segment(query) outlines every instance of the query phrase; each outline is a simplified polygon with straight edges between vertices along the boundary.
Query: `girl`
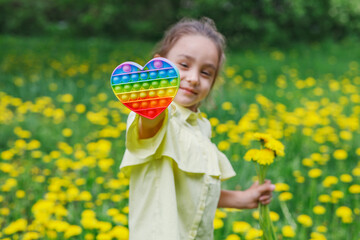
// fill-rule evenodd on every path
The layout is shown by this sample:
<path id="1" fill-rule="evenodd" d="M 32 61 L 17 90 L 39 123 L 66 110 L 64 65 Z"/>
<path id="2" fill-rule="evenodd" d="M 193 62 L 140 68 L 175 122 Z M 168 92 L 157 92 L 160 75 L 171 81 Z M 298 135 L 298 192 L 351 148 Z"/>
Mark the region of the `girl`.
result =
<path id="1" fill-rule="evenodd" d="M 224 61 L 224 37 L 217 31 L 213 22 L 209 18 L 204 18 L 199 21 L 186 19 L 179 22 L 167 31 L 156 52 L 154 57 L 164 57 L 170 60 L 178 67 L 180 75 L 180 86 L 172 104 L 153 121 L 130 112 L 127 125 L 126 151 L 120 167 L 125 174 L 130 177 L 129 218 L 130 240 L 186 240 L 191 239 L 208 240 L 213 238 L 213 221 L 215 213 L 217 207 L 238 208 L 256 208 L 259 202 L 266 204 L 270 203 L 274 186 L 268 181 L 262 185 L 255 184 L 245 191 L 226 191 L 220 189 L 220 182 L 236 175 L 229 161 L 210 140 L 211 128 L 209 121 L 200 114 L 199 105 L 208 95 L 213 86 L 220 68 Z"/>

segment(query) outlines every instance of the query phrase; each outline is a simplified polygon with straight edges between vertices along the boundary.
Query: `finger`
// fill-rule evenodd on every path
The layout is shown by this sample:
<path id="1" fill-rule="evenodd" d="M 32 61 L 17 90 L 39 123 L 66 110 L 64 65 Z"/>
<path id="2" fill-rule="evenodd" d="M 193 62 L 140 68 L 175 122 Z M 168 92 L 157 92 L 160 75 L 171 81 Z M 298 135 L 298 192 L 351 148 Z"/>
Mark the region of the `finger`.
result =
<path id="1" fill-rule="evenodd" d="M 260 201 L 261 204 L 266 205 L 270 204 L 272 199 L 270 198 L 271 199 L 267 199 L 263 201 Z"/>
<path id="2" fill-rule="evenodd" d="M 264 195 L 260 197 L 259 200 L 261 202 L 266 201 L 272 198 L 272 195 Z"/>
<path id="3" fill-rule="evenodd" d="M 267 179 L 265 179 L 264 183 L 269 184 L 271 184 L 271 180 Z"/>
<path id="4" fill-rule="evenodd" d="M 274 191 L 276 187 L 274 184 L 271 184 L 271 180 L 267 179 L 265 179 L 264 184 L 270 184 L 271 185 L 271 189 L 273 189 L 270 191 Z"/>
<path id="5" fill-rule="evenodd" d="M 261 185 L 257 188 L 261 195 L 267 194 L 265 193 L 270 192 L 274 191 L 275 187 L 275 185 L 269 183 L 265 183 Z"/>

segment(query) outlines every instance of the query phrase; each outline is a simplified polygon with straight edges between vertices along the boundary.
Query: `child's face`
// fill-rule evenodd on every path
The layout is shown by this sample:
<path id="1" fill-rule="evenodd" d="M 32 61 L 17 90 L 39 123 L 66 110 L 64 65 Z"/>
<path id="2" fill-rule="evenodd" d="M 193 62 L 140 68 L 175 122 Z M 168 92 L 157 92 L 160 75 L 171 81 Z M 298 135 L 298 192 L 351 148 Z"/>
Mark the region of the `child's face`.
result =
<path id="1" fill-rule="evenodd" d="M 179 39 L 169 51 L 166 57 L 178 67 L 180 74 L 180 87 L 174 99 L 175 102 L 193 111 L 197 111 L 198 104 L 209 94 L 217 70 L 219 58 L 216 46 L 211 40 L 206 37 L 199 35 L 185 35 Z"/>

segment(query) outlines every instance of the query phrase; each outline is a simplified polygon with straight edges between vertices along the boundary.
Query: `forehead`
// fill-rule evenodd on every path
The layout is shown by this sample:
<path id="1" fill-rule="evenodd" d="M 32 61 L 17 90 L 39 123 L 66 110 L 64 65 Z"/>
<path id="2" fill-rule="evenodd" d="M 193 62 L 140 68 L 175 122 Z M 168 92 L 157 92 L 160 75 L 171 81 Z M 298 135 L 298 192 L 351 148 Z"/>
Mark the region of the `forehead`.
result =
<path id="1" fill-rule="evenodd" d="M 200 35 L 186 35 L 179 38 L 170 49 L 167 55 L 168 58 L 178 57 L 181 55 L 185 55 L 190 56 L 199 60 L 210 62 L 216 66 L 218 65 L 219 57 L 219 53 L 216 44 L 212 40 L 207 37 Z"/>

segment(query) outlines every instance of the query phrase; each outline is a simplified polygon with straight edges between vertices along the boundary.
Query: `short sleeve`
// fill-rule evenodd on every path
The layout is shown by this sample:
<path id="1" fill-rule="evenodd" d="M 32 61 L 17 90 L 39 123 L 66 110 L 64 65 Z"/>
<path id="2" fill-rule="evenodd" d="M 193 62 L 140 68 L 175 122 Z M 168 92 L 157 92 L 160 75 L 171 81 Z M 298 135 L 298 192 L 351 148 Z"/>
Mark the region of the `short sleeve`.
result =
<path id="1" fill-rule="evenodd" d="M 144 139 L 139 139 L 139 133 L 138 129 L 139 119 L 139 115 L 132 112 L 129 115 L 127 123 L 126 142 L 126 150 L 122 161 L 120 167 L 127 176 L 130 172 L 130 166 L 144 163 L 154 159 L 154 156 L 161 147 L 166 133 L 166 129 L 168 124 L 168 111 L 165 111 L 165 117 L 162 125 L 156 135 L 150 138 Z"/>
<path id="2" fill-rule="evenodd" d="M 217 157 L 219 162 L 219 166 L 221 174 L 221 180 L 223 181 L 235 176 L 236 174 L 230 162 L 226 156 L 221 152 L 218 149 Z"/>

